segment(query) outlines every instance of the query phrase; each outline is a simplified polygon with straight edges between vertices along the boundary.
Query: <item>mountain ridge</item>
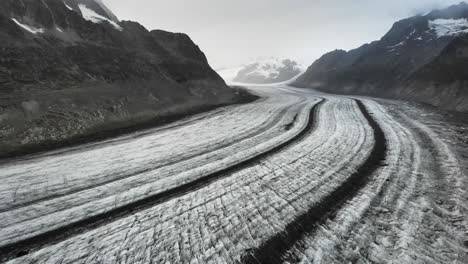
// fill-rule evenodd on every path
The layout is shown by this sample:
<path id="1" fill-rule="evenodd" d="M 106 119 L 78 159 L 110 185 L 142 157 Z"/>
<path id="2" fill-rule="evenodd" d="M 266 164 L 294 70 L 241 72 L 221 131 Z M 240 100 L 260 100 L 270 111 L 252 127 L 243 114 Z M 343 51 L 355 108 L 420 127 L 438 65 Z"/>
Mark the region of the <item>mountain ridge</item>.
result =
<path id="1" fill-rule="evenodd" d="M 427 103 L 447 109 L 459 111 L 468 111 L 468 76 L 463 70 L 468 64 L 468 58 L 465 53 L 468 27 L 468 4 L 461 3 L 441 10 L 435 10 L 424 16 L 420 15 L 397 21 L 381 39 L 347 52 L 338 50 L 326 54 L 313 63 L 304 74 L 293 83 L 294 86 L 315 88 L 326 92 L 378 96 L 389 98 L 412 100 Z"/>
<path id="2" fill-rule="evenodd" d="M 268 58 L 261 58 L 234 68 L 218 69 L 218 73 L 223 77 L 225 81 L 233 83 L 246 84 L 266 84 L 281 83 L 292 79 L 300 74 L 303 70 L 301 65 L 294 60 L 283 58 L 270 57 Z"/>
<path id="3" fill-rule="evenodd" d="M 103 3 L 92 0 L 2 0 L 0 4 L 0 36 L 3 40 L 0 44 L 0 123 L 0 155 L 46 142 L 61 142 L 73 137 L 78 137 L 106 130 L 115 130 L 173 116 L 178 116 L 222 105 L 235 103 L 246 100 L 247 95 L 239 95 L 235 90 L 228 87 L 223 80 L 210 66 L 203 52 L 186 34 L 147 29 L 137 22 L 120 21 L 102 7 Z"/>

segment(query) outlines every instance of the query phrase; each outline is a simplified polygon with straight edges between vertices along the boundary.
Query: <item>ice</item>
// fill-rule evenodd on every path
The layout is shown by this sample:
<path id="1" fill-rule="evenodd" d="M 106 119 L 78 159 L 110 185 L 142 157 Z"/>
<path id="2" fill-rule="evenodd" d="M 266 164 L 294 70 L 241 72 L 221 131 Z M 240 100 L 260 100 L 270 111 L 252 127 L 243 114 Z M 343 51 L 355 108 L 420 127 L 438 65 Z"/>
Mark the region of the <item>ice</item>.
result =
<path id="1" fill-rule="evenodd" d="M 11 18 L 15 23 L 23 29 L 31 33 L 35 34 L 40 33 L 44 33 L 44 29 L 40 28 L 37 28 L 20 23 L 19 21 L 14 18 Z"/>
<path id="2" fill-rule="evenodd" d="M 373 263 L 420 263 L 414 260 L 423 259 L 428 263 L 467 263 L 460 247 L 463 235 L 463 226 L 443 222 L 449 219 L 463 219 L 457 212 L 463 208 L 463 190 L 462 179 L 467 178 L 459 170 L 459 165 L 447 145 L 440 141 L 433 131 L 407 115 L 408 109 L 389 110 L 388 106 L 380 105 L 368 100 L 366 104 L 378 120 L 390 143 L 385 166 L 374 174 L 374 179 L 354 197 L 331 219 L 319 228 L 318 232 L 312 234 L 296 245 L 290 254 L 303 258 L 305 262 L 315 260 L 317 254 L 325 255 L 321 263 L 364 263 L 368 260 Z M 453 202 L 445 212 L 432 200 L 434 195 L 440 195 Z M 443 187 L 433 193 L 434 185 L 441 186 L 450 183 L 449 196 L 438 193 Z M 429 142 L 421 143 L 420 138 L 428 137 Z M 454 256 L 459 258 L 459 262 L 454 261 Z M 428 149 L 436 154 L 430 155 Z M 438 173 L 434 166 L 441 169 Z M 433 241 L 444 241 L 438 244 Z M 408 166 L 401 166 L 406 162 Z"/>
<path id="3" fill-rule="evenodd" d="M 73 8 L 72 8 L 64 2 L 63 1 L 64 4 L 68 9 L 73 11 Z"/>
<path id="4" fill-rule="evenodd" d="M 392 46 L 389 46 L 386 48 L 393 49 L 397 47 L 402 46 L 406 43 L 403 41 L 397 44 Z"/>
<path id="5" fill-rule="evenodd" d="M 258 66 L 250 72 L 245 75 L 255 75 L 262 76 L 266 78 L 270 77 L 270 76 L 274 77 L 279 75 L 279 71 L 284 67 L 283 60 L 276 58 L 269 58 L 267 59 L 262 61 L 258 63 Z"/>
<path id="6" fill-rule="evenodd" d="M 89 216 L 89 208 L 99 210 L 93 200 L 98 199 L 100 208 L 107 203 L 110 207 L 133 200 L 152 192 L 159 192 L 181 182 L 199 177 L 211 170 L 227 166 L 238 159 L 247 158 L 261 150 L 291 137 L 300 126 L 283 133 L 283 128 L 294 116 L 292 112 L 281 119 L 283 105 L 294 105 L 298 102 L 296 96 L 285 96 L 280 98 L 264 101 L 260 103 L 221 112 L 200 122 L 137 139 L 129 145 L 111 145 L 95 151 L 90 150 L 93 154 L 77 153 L 46 161 L 54 163 L 65 158 L 68 169 L 45 165 L 41 165 L 46 171 L 38 171 L 33 178 L 27 171 L 38 169 L 35 164 L 23 164 L 2 169 L 0 175 L 17 174 L 19 178 L 26 177 L 34 188 L 23 188 L 14 194 L 0 187 L 2 202 L 8 200 L 12 206 L 10 198 L 16 195 L 18 204 L 29 203 L 29 199 L 41 198 L 46 204 L 34 206 L 41 211 L 32 218 L 27 213 L 31 208 L 26 207 L 15 210 L 15 217 L 11 218 L 0 213 L 4 221 L 0 225 L 21 221 L 33 220 L 33 226 L 44 224 L 38 231 L 44 230 L 47 225 L 55 225 L 64 223 L 64 215 L 73 214 L 69 219 L 78 219 L 77 213 Z M 173 161 L 186 158 L 230 142 L 240 140 L 240 144 L 230 146 L 191 158 L 175 164 L 158 168 L 166 158 Z M 49 199 L 46 197 L 67 193 L 75 193 L 64 200 Z M 18 178 L 14 177 L 7 180 L 8 184 L 0 186 L 10 186 L 14 191 Z M 129 161 L 130 156 L 122 157 L 122 151 L 132 151 L 132 145 L 137 148 Z M 131 193 L 129 198 L 115 200 L 112 196 L 122 196 L 122 191 Z M 93 188 L 87 191 L 75 192 L 90 184 L 95 185 L 99 190 Z M 252 136 L 270 125 L 271 121 L 276 126 L 256 136 Z M 197 140 L 190 140 L 190 131 L 196 131 Z M 146 172 L 137 173 L 138 168 L 154 167 Z M 83 208 L 85 204 L 87 210 L 66 210 L 74 206 Z M 303 109 L 301 116 L 307 116 L 307 109 Z M 54 215 L 53 219 L 45 218 L 45 214 Z M 127 179 L 119 179 L 126 174 L 131 177 Z M 103 199 L 107 192 L 111 199 Z M 28 229 L 26 233 L 33 234 L 33 229 Z M 272 109 L 275 105 L 279 107 L 278 111 Z M 116 181 L 109 182 L 110 179 L 116 177 Z M 229 131 L 229 139 L 224 135 Z M 265 140 L 272 137 L 276 141 Z M 6 232 L 10 228 L 6 228 L 1 230 Z M 21 233 L 15 231 L 15 236 Z M 260 115 L 251 113 L 265 113 Z M 84 166 L 82 162 L 89 164 Z M 101 184 L 107 182 L 106 186 Z"/>
<path id="7" fill-rule="evenodd" d="M 109 22 L 112 26 L 118 30 L 122 31 L 123 30 L 122 27 L 113 21 L 97 13 L 91 9 L 89 9 L 86 5 L 80 4 L 78 6 L 82 14 L 83 18 L 94 23 L 101 23 L 105 21 Z"/>
<path id="8" fill-rule="evenodd" d="M 305 72 L 306 68 L 299 64 L 295 65 L 295 69 L 299 71 L 297 75 L 288 80 L 281 82 L 266 84 L 251 84 L 240 82 L 235 82 L 233 81 L 237 76 L 239 72 L 248 66 L 256 65 L 250 71 L 243 75 L 260 76 L 266 78 L 273 77 L 273 78 L 279 75 L 281 69 L 285 67 L 284 62 L 285 59 L 271 57 L 269 58 L 259 58 L 257 62 L 248 63 L 238 67 L 218 69 L 217 72 L 229 85 L 237 85 L 242 86 L 249 85 L 259 87 L 263 86 L 265 87 L 278 86 L 278 87 L 286 85 L 293 82 L 300 76 Z"/>
<path id="9" fill-rule="evenodd" d="M 410 35 L 406 38 L 409 39 L 416 33 L 416 29 L 415 29 L 409 34 Z"/>
<path id="10" fill-rule="evenodd" d="M 59 151 L 0 165 L 0 245 L 20 240 L 132 202 L 197 179 L 275 147 L 298 134 L 310 120 L 314 123 L 308 134 L 297 142 L 207 184 L 127 214 L 73 236 L 68 236 L 39 250 L 35 249 L 9 263 L 96 263 L 100 262 L 147 263 L 237 263 L 246 253 L 256 249 L 271 237 L 285 232 L 285 228 L 341 186 L 363 165 L 376 145 L 374 132 L 353 98 L 321 94 L 316 92 L 275 85 L 268 87 L 250 87 L 264 98 L 252 104 L 227 107 L 166 126 L 106 141 Z M 333 210 L 312 232 L 303 232 L 300 239 L 283 256 L 285 261 L 308 263 L 414 263 L 417 258 L 430 263 L 468 263 L 463 246 L 466 178 L 453 152 L 428 126 L 417 120 L 427 113 L 401 107 L 402 103 L 358 97 L 383 131 L 387 142 L 386 157 L 362 187 Z M 310 109 L 319 102 L 318 96 L 326 99 L 311 117 Z M 284 129 L 293 119 L 294 125 L 288 130 Z"/>
<path id="11" fill-rule="evenodd" d="M 223 258 L 228 264 L 239 260 L 245 250 L 259 245 L 271 236 L 279 232 L 298 215 L 307 211 L 310 205 L 341 184 L 366 157 L 373 142 L 370 129 L 353 101 L 337 99 L 326 102 L 316 116 L 317 124 L 311 135 L 281 152 L 200 189 L 124 218 L 40 251 L 30 257 L 41 262 L 53 263 L 57 256 L 65 256 L 66 261 L 77 261 L 87 252 L 91 253 L 84 261 L 94 259 L 98 260 L 110 259 L 115 254 L 130 263 L 139 259 L 143 262 L 150 262 L 148 253 L 152 251 L 156 263 L 208 263 L 210 259 L 215 263 L 222 263 Z M 97 192 L 91 207 L 76 206 L 72 204 L 87 198 L 83 194 L 74 198 L 65 196 L 52 205 L 37 209 L 45 212 L 63 204 L 67 212 L 27 215 L 31 219 L 26 222 L 22 213 L 11 219 L 19 224 L 15 229 L 12 225 L 3 229 L 2 233 L 7 240 L 22 235 L 28 236 L 32 232 L 42 232 L 54 223 L 59 225 L 68 219 L 76 220 L 81 215 L 87 216 L 91 213 L 121 204 L 174 184 L 194 179 L 215 169 L 221 169 L 233 162 L 237 162 L 251 155 L 273 147 L 301 131 L 308 121 L 311 106 L 318 101 L 312 94 L 306 102 L 290 101 L 294 105 L 280 126 L 238 144 L 251 145 L 247 149 L 216 154 L 214 159 L 203 158 L 208 164 L 200 167 L 196 173 L 169 176 L 161 181 L 155 181 L 160 174 L 156 172 L 139 175 L 127 183 L 120 183 L 123 191 L 116 191 L 115 186 L 108 186 Z M 280 130 L 297 115 L 297 125 L 287 131 Z M 300 95 L 291 91 L 289 95 L 280 92 L 278 99 L 283 100 Z M 233 122 L 234 127 L 255 124 L 244 120 L 240 122 Z M 143 184 L 136 189 L 129 190 L 129 184 Z M 193 126 L 181 129 L 193 135 Z M 336 144 L 350 146 L 347 150 L 336 148 Z M 81 177 L 82 182 L 92 179 L 92 175 Z M 113 196 L 103 198 L 108 191 L 115 192 Z M 269 99 L 256 105 L 272 104 Z M 224 128 L 212 132 L 223 135 Z M 239 115 L 240 108 L 230 109 Z M 254 108 L 250 114 L 262 112 Z M 15 169 L 26 170 L 23 164 Z M 178 163 L 173 168 L 186 167 Z M 268 135 L 276 130 L 274 138 Z M 167 150 L 175 149 L 167 144 Z M 145 177 L 150 181 L 143 185 Z M 99 248 L 101 254 L 91 248 Z M 145 145 L 132 142 L 136 146 Z M 125 256 L 120 255 L 125 250 Z"/>
<path id="12" fill-rule="evenodd" d="M 464 18 L 460 19 L 437 19 L 429 21 L 429 26 L 432 30 L 436 32 L 438 38 L 449 36 L 456 36 L 461 34 L 468 33 L 468 20 Z"/>

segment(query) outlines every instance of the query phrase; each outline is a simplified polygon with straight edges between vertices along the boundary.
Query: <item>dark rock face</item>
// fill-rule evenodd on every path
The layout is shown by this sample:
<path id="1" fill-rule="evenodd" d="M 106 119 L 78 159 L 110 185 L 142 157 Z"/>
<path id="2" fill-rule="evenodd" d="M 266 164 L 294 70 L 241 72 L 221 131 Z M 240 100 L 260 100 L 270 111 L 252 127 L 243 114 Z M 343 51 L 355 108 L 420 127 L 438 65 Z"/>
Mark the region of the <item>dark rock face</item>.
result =
<path id="1" fill-rule="evenodd" d="M 468 4 L 462 3 L 443 10 L 434 11 L 424 16 L 418 16 L 406 19 L 395 23 L 389 32 L 380 40 L 347 52 L 338 50 L 325 55 L 308 68 L 307 72 L 298 78 L 294 85 L 300 87 L 310 87 L 329 92 L 351 94 L 359 94 L 418 101 L 428 103 L 448 109 L 460 111 L 468 111 L 468 72 L 466 67 L 468 62 Z"/>
<path id="2" fill-rule="evenodd" d="M 286 81 L 290 80 L 296 76 L 301 73 L 301 69 L 298 63 L 294 61 L 287 59 L 282 60 L 273 58 L 259 62 L 252 63 L 247 65 L 240 70 L 237 75 L 232 81 L 236 82 L 254 84 L 266 84 L 277 83 Z"/>
<path id="3" fill-rule="evenodd" d="M 195 109 L 236 102 L 239 98 L 210 67 L 205 56 L 187 35 L 156 30 L 149 31 L 137 23 L 126 21 L 121 22 L 98 0 L 1 0 L 0 5 L 0 89 L 0 154 L 4 154 L 21 147 L 37 144 L 46 141 L 58 141 L 107 129 L 123 127 L 174 114 L 191 111 Z"/>

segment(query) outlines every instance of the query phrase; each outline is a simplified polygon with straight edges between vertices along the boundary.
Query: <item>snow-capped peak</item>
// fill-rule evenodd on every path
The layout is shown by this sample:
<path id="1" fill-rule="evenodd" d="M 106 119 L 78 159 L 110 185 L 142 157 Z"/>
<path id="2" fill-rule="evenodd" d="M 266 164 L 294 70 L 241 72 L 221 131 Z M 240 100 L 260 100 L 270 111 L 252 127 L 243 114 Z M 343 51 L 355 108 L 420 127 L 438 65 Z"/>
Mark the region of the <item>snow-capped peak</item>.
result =
<path id="1" fill-rule="evenodd" d="M 456 19 L 443 19 L 439 18 L 441 19 L 430 20 L 429 22 L 429 26 L 432 30 L 436 32 L 437 37 L 442 38 L 440 37 L 451 36 L 456 36 L 461 34 L 468 33 L 468 21 L 466 18 Z"/>
<path id="2" fill-rule="evenodd" d="M 122 30 L 122 27 L 121 27 L 115 22 L 97 13 L 93 10 L 89 8 L 85 5 L 83 4 L 79 4 L 78 6 L 84 19 L 85 19 L 94 23 L 101 23 L 105 21 L 109 22 L 112 26 L 118 30 Z"/>
<path id="3" fill-rule="evenodd" d="M 303 72 L 303 68 L 296 62 L 288 59 L 283 59 L 271 57 L 269 58 L 262 58 L 257 61 L 246 64 L 238 68 L 219 71 L 220 73 L 226 81 L 231 82 L 257 84 L 278 83 L 290 80 L 302 72 Z"/>
<path id="4" fill-rule="evenodd" d="M 286 67 L 290 67 L 299 71 L 301 70 L 298 64 L 288 59 L 271 58 L 267 58 L 260 61 L 251 63 L 245 67 L 250 69 L 246 71 L 245 74 L 249 75 L 253 74 L 267 78 L 270 77 L 275 77 L 279 76 L 281 70 Z"/>

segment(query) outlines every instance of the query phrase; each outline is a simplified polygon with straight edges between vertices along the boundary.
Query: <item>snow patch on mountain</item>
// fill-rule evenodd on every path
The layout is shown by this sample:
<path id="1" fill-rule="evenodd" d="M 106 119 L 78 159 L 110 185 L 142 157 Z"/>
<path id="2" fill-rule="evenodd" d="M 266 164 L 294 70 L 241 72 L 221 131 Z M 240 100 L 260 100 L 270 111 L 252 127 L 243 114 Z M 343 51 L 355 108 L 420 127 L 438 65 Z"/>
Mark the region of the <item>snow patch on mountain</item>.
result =
<path id="1" fill-rule="evenodd" d="M 19 26 L 23 29 L 33 34 L 44 33 L 44 29 L 40 28 L 36 28 L 19 22 L 17 19 L 13 18 L 10 19 L 13 21 Z"/>
<path id="2" fill-rule="evenodd" d="M 276 58 L 270 58 L 263 61 L 254 64 L 258 67 L 252 67 L 252 69 L 245 74 L 254 74 L 265 77 L 275 77 L 279 76 L 281 70 L 285 67 L 287 63 L 291 63 L 292 61 L 287 60 L 283 60 Z"/>
<path id="3" fill-rule="evenodd" d="M 94 23 L 101 23 L 105 21 L 109 22 L 112 26 L 118 30 L 122 31 L 123 29 L 115 22 L 97 13 L 93 10 L 89 8 L 86 5 L 80 4 L 78 6 L 82 14 L 83 18 Z"/>
<path id="4" fill-rule="evenodd" d="M 392 46 L 389 46 L 386 48 L 393 49 L 397 47 L 405 45 L 405 42 L 403 41 L 399 43 Z"/>
<path id="5" fill-rule="evenodd" d="M 64 2 L 63 2 L 66 8 L 72 11 L 73 11 L 73 8 L 68 5 Z"/>
<path id="6" fill-rule="evenodd" d="M 429 22 L 429 26 L 432 30 L 436 32 L 438 38 L 449 36 L 456 36 L 464 33 L 468 33 L 468 21 L 465 17 L 461 19 L 440 19 L 430 20 Z"/>
<path id="7" fill-rule="evenodd" d="M 410 34 L 406 39 L 410 39 L 412 37 L 414 37 L 412 36 L 416 33 L 416 29 L 413 29 L 413 30 Z"/>
<path id="8" fill-rule="evenodd" d="M 120 22 L 116 15 L 104 4 L 102 0 L 95 0 L 95 1 L 102 9 L 111 20 L 117 23 L 119 23 Z"/>

